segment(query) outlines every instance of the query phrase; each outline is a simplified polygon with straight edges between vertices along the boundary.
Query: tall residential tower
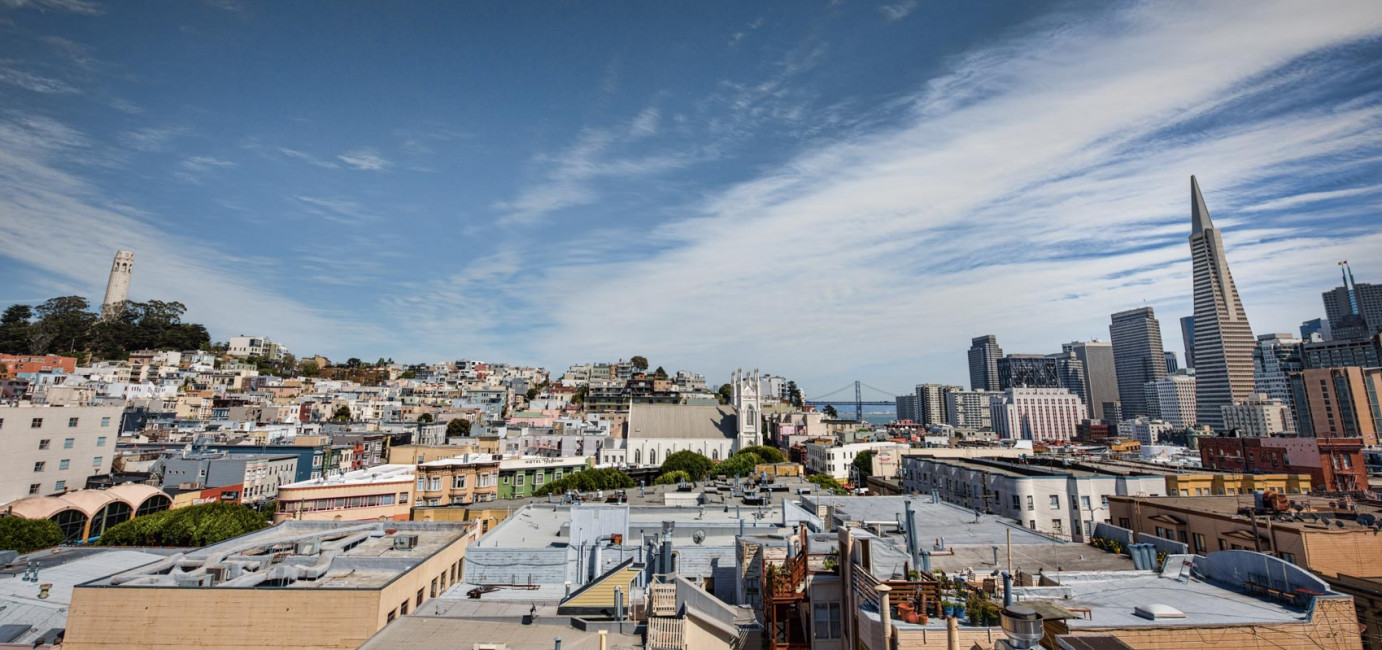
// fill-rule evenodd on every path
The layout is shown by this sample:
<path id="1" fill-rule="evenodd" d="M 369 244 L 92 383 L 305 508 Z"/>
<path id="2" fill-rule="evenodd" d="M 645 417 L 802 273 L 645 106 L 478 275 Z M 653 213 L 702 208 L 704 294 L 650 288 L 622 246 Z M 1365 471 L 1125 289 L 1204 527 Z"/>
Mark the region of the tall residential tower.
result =
<path id="1" fill-rule="evenodd" d="M 997 360 L 1004 355 L 993 334 L 972 338 L 972 344 L 968 352 L 970 383 L 972 390 L 998 391 L 1000 385 L 999 381 Z"/>
<path id="2" fill-rule="evenodd" d="M 1144 392 L 1144 384 L 1161 379 L 1167 375 L 1160 326 L 1151 307 L 1144 307 L 1112 314 L 1110 332 L 1118 386 L 1118 393 L 1122 402 L 1121 414 L 1124 419 L 1150 414 Z"/>
<path id="3" fill-rule="evenodd" d="M 1256 343 L 1229 269 L 1220 233 L 1214 226 L 1196 179 L 1191 176 L 1192 209 L 1192 232 L 1189 239 L 1193 259 L 1195 344 L 1194 357 L 1196 375 L 1197 407 L 1199 423 L 1221 431 L 1225 427 L 1221 408 L 1249 398 L 1254 394 L 1253 351 Z"/>

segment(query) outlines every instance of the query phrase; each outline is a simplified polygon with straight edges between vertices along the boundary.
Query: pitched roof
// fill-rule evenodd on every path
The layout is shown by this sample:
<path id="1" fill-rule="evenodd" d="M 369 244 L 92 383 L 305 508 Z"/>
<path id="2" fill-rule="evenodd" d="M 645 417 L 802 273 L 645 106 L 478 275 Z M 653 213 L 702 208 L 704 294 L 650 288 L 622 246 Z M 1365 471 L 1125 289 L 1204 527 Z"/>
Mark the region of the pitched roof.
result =
<path id="1" fill-rule="evenodd" d="M 676 405 L 632 404 L 626 425 L 626 438 L 687 439 L 722 439 L 735 437 L 737 430 L 737 411 L 733 407 L 720 405 Z"/>

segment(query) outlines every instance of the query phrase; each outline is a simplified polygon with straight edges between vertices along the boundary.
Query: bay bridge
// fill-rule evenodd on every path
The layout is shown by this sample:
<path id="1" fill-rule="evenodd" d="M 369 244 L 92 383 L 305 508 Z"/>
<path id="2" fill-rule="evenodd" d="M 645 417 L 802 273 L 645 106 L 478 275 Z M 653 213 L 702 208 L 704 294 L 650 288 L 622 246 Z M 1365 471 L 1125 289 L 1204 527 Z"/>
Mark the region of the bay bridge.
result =
<path id="1" fill-rule="evenodd" d="M 863 422 L 863 409 L 864 405 L 877 406 L 894 406 L 896 402 L 896 395 L 887 391 L 873 387 L 856 380 L 852 383 L 830 392 L 804 401 L 805 404 L 820 406 L 836 403 L 848 403 L 848 391 L 853 388 L 853 401 L 855 408 L 855 421 Z M 887 396 L 885 400 L 863 400 L 863 392 L 865 388 L 875 393 Z"/>

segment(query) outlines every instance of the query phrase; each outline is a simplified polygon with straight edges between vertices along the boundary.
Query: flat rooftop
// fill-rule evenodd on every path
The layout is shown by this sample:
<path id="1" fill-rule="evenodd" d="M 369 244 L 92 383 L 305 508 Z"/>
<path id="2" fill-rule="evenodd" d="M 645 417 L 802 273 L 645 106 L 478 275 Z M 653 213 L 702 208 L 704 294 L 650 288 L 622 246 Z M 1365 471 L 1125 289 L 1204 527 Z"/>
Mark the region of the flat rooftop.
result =
<path id="1" fill-rule="evenodd" d="M 405 616 L 389 624 L 361 646 L 361 650 L 404 648 L 415 650 L 453 650 L 478 644 L 500 644 L 508 650 L 551 650 L 555 645 L 555 640 L 560 638 L 563 650 L 600 650 L 600 636 L 598 632 L 578 630 L 570 626 L 569 619 L 551 619 L 540 615 L 536 624 L 527 625 L 513 620 L 504 621 L 426 616 Z M 641 634 L 610 632 L 606 638 L 608 650 L 642 650 L 644 646 Z M 626 626 L 632 632 L 633 624 Z"/>
<path id="2" fill-rule="evenodd" d="M 1082 628 L 1231 625 L 1258 625 L 1307 621 L 1308 612 L 1191 577 L 1183 580 L 1148 572 L 1091 572 L 1062 574 L 1056 578 L 1061 584 L 1056 588 L 1014 588 L 1018 599 L 1049 599 L 1066 608 L 1090 608 L 1091 619 L 1077 618 L 1066 620 L 1072 629 Z M 1169 605 L 1185 614 L 1185 618 L 1163 618 L 1155 621 L 1133 614 L 1134 607 L 1153 604 Z M 1063 590 L 1058 596 L 1042 595 L 1050 589 Z"/>
<path id="3" fill-rule="evenodd" d="M 384 464 L 370 468 L 352 471 L 332 476 L 280 485 L 280 488 L 303 488 L 360 485 L 383 483 L 410 482 L 414 480 L 415 466 L 400 464 Z"/>
<path id="4" fill-rule="evenodd" d="M 674 522 L 673 543 L 679 545 L 691 545 L 697 530 L 704 535 L 700 544 L 707 546 L 730 546 L 738 533 L 740 516 L 744 519 L 747 534 L 776 532 L 782 521 L 781 507 L 750 507 L 719 504 L 692 507 L 646 506 L 591 503 L 590 506 L 627 507 L 629 515 L 629 523 L 624 540 L 624 546 L 639 546 L 645 535 L 660 534 L 664 522 Z M 540 502 L 523 507 L 498 524 L 480 539 L 476 546 L 484 548 L 551 548 L 567 546 L 570 536 L 572 506 Z"/>
<path id="5" fill-rule="evenodd" d="M 1321 534 L 1355 533 L 1374 530 L 1369 526 L 1361 525 L 1356 519 L 1359 515 L 1370 514 L 1377 521 L 1382 521 L 1382 509 L 1362 504 L 1354 504 L 1354 512 L 1340 513 L 1330 507 L 1314 511 L 1305 510 L 1272 516 L 1272 526 Z M 1135 497 L 1111 496 L 1110 499 L 1134 499 L 1143 504 L 1154 507 L 1161 507 L 1199 514 L 1209 514 L 1221 516 L 1236 516 L 1241 508 L 1253 508 L 1256 500 L 1252 494 L 1239 495 Z M 1315 506 L 1324 506 L 1329 503 L 1329 499 L 1311 498 L 1306 495 L 1286 495 L 1292 502 L 1303 506 L 1309 503 Z M 1251 523 L 1244 517 L 1243 522 Z"/>
<path id="6" fill-rule="evenodd" d="M 157 587 L 197 589 L 236 588 L 313 589 L 374 589 L 384 586 L 429 557 L 466 537 L 473 524 L 458 522 L 343 522 L 289 521 L 235 539 L 174 556 L 169 561 L 148 563 L 144 566 L 89 582 L 81 586 L 118 588 L 122 586 Z M 223 574 L 208 583 L 196 584 L 194 578 L 219 571 Z M 415 544 L 396 549 L 395 539 L 415 537 Z"/>
<path id="7" fill-rule="evenodd" d="M 83 547 L 50 549 L 23 555 L 0 572 L 0 630 L 4 631 L 0 643 L 31 643 L 55 629 L 64 629 L 74 586 L 160 560 L 174 553 L 175 549 L 128 549 Z M 38 582 L 23 581 L 24 570 L 31 566 L 37 568 Z M 40 584 L 52 584 L 47 598 L 39 598 Z M 20 626 L 28 629 L 21 633 Z"/>

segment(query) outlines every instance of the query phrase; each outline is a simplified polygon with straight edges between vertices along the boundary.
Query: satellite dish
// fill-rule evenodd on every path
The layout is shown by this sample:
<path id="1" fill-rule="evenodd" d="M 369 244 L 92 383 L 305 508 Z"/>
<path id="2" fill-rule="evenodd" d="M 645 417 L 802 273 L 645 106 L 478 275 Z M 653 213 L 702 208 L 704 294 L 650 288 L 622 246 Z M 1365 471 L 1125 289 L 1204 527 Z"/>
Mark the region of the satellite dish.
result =
<path id="1" fill-rule="evenodd" d="M 1358 516 L 1357 520 L 1360 525 L 1367 527 L 1371 527 L 1377 520 L 1374 515 L 1365 513 Z"/>
<path id="2" fill-rule="evenodd" d="M 702 543 L 705 540 L 706 536 L 705 532 L 702 530 L 696 530 L 693 534 L 693 542 L 698 545 Z"/>

